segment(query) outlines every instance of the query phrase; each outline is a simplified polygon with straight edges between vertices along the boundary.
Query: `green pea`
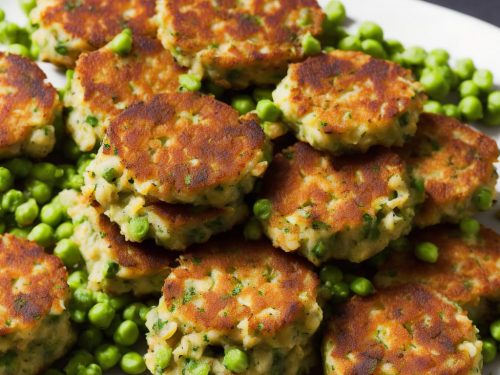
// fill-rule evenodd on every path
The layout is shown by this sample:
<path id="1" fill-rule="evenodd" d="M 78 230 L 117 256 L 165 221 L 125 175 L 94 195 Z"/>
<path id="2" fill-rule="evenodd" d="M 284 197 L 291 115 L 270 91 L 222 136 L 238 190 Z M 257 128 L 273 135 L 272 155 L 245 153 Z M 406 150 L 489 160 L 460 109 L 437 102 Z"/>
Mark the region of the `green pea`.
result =
<path id="1" fill-rule="evenodd" d="M 237 95 L 232 98 L 231 104 L 233 108 L 237 110 L 240 114 L 241 115 L 245 114 L 255 109 L 255 104 L 251 96 L 241 94 L 243 95 Z"/>
<path id="2" fill-rule="evenodd" d="M 58 242 L 54 250 L 54 255 L 58 256 L 62 260 L 66 267 L 71 268 L 75 267 L 83 263 L 83 260 L 77 244 L 73 241 L 69 239 L 63 239 Z"/>
<path id="3" fill-rule="evenodd" d="M 332 284 L 328 282 L 324 285 L 328 285 L 331 290 L 333 294 L 333 298 L 337 301 L 342 301 L 348 298 L 350 294 L 350 285 L 346 282 L 343 281 L 338 283 Z"/>
<path id="4" fill-rule="evenodd" d="M 135 352 L 128 352 L 121 358 L 120 365 L 121 369 L 127 374 L 135 375 L 141 374 L 146 370 L 146 366 L 143 357 L 139 353 Z"/>
<path id="5" fill-rule="evenodd" d="M 257 201 L 256 201 L 253 206 L 253 212 L 256 217 L 261 220 L 267 220 L 271 216 L 272 206 L 271 202 L 267 199 L 261 199 Z"/>
<path id="6" fill-rule="evenodd" d="M 415 256 L 419 259 L 425 262 L 430 263 L 436 263 L 439 257 L 439 249 L 435 244 L 428 242 L 424 242 L 417 244 L 415 248 Z"/>
<path id="7" fill-rule="evenodd" d="M 144 240 L 147 236 L 149 232 L 150 225 L 146 217 L 133 217 L 128 224 L 128 233 L 130 240 L 136 242 L 140 242 Z"/>
<path id="8" fill-rule="evenodd" d="M 450 87 L 444 76 L 440 71 L 436 70 L 425 70 L 420 78 L 420 81 L 426 92 L 429 96 L 435 99 L 443 99 L 450 92 Z"/>
<path id="9" fill-rule="evenodd" d="M 341 39 L 338 44 L 338 49 L 342 50 L 351 51 L 361 51 L 362 49 L 361 40 L 356 36 L 348 36 Z"/>
<path id="10" fill-rule="evenodd" d="M 102 375 L 102 371 L 101 367 L 94 363 L 89 365 L 86 368 L 82 367 L 79 368 L 78 373 L 77 375 Z"/>
<path id="11" fill-rule="evenodd" d="M 482 187 L 478 189 L 475 193 L 473 197 L 473 201 L 478 210 L 482 211 L 486 211 L 490 209 L 493 203 L 493 195 L 490 189 Z"/>
<path id="12" fill-rule="evenodd" d="M 82 310 L 74 309 L 70 309 L 69 311 L 71 320 L 78 324 L 84 324 L 87 319 L 87 312 Z"/>
<path id="13" fill-rule="evenodd" d="M 83 288 L 87 286 L 88 279 L 88 275 L 87 272 L 81 270 L 77 270 L 70 274 L 68 277 L 67 283 L 71 290 L 75 290 L 79 288 Z"/>
<path id="14" fill-rule="evenodd" d="M 252 94 L 253 98 L 256 102 L 258 102 L 265 99 L 270 100 L 272 100 L 272 94 L 273 90 L 271 89 L 259 87 L 258 87 L 254 89 Z"/>
<path id="15" fill-rule="evenodd" d="M 403 51 L 402 56 L 404 63 L 411 66 L 419 66 L 423 65 L 427 56 L 427 53 L 422 47 L 414 46 Z"/>
<path id="16" fill-rule="evenodd" d="M 147 317 L 149 313 L 152 309 L 152 307 L 148 306 L 144 306 L 139 309 L 139 317 L 141 320 L 143 326 L 144 326 L 147 320 Z"/>
<path id="17" fill-rule="evenodd" d="M 245 225 L 243 234 L 244 234 L 245 239 L 250 240 L 259 240 L 262 236 L 262 230 L 259 222 L 255 218 L 251 218 Z"/>
<path id="18" fill-rule="evenodd" d="M 321 51 L 321 44 L 319 40 L 318 40 L 309 33 L 302 38 L 302 42 L 301 44 L 304 55 L 309 56 L 319 54 Z"/>
<path id="19" fill-rule="evenodd" d="M 55 227 L 59 225 L 62 221 L 64 217 L 64 213 L 61 206 L 51 203 L 42 207 L 40 214 L 40 218 L 41 222 L 49 225 Z"/>
<path id="20" fill-rule="evenodd" d="M 325 245 L 323 241 L 318 241 L 314 247 L 313 247 L 312 252 L 316 258 L 322 258 L 325 254 L 327 250 Z"/>
<path id="21" fill-rule="evenodd" d="M 488 95 L 487 102 L 487 109 L 490 114 L 496 115 L 500 114 L 500 91 L 493 91 Z"/>
<path id="22" fill-rule="evenodd" d="M 489 91 L 493 86 L 493 82 L 494 78 L 492 72 L 488 70 L 482 69 L 475 71 L 473 75 L 472 80 L 479 88 L 481 90 L 485 92 Z"/>
<path id="23" fill-rule="evenodd" d="M 434 49 L 429 52 L 429 55 L 434 56 L 439 65 L 443 65 L 448 63 L 450 56 L 450 54 L 446 50 L 439 48 L 438 49 Z"/>
<path id="24" fill-rule="evenodd" d="M 38 216 L 39 208 L 35 200 L 32 198 L 26 202 L 18 206 L 15 212 L 15 219 L 18 225 L 23 226 L 27 226 L 31 225 L 35 221 Z"/>
<path id="25" fill-rule="evenodd" d="M 98 303 L 91 308 L 88 314 L 89 321 L 96 327 L 101 329 L 105 329 L 109 327 L 115 316 L 115 311 L 109 303 L 104 303 L 100 302 L 102 303 Z"/>
<path id="26" fill-rule="evenodd" d="M 459 226 L 462 233 L 468 236 L 475 236 L 479 233 L 480 229 L 480 225 L 478 221 L 472 218 L 465 218 L 460 221 Z"/>
<path id="27" fill-rule="evenodd" d="M 22 238 L 28 238 L 28 236 L 30 232 L 30 230 L 26 228 L 14 228 L 10 230 L 9 233 L 17 237 Z"/>
<path id="28" fill-rule="evenodd" d="M 476 69 L 474 63 L 471 59 L 468 58 L 464 59 L 457 60 L 454 70 L 455 73 L 458 77 L 462 81 L 471 79 Z"/>
<path id="29" fill-rule="evenodd" d="M 33 165 L 31 172 L 31 176 L 35 179 L 51 184 L 59 177 L 63 176 L 64 172 L 62 169 L 56 167 L 53 163 L 44 162 L 38 163 Z"/>
<path id="30" fill-rule="evenodd" d="M 346 17 L 346 11 L 344 5 L 339 1 L 335 0 L 331 0 L 326 6 L 324 9 L 324 11 L 328 20 L 333 23 L 339 25 L 344 22 L 344 21 Z"/>
<path id="31" fill-rule="evenodd" d="M 85 350 L 79 350 L 74 352 L 68 361 L 64 368 L 64 372 L 68 375 L 78 375 L 78 367 L 83 366 L 85 367 L 93 363 L 94 359 L 91 353 Z"/>
<path id="32" fill-rule="evenodd" d="M 102 332 L 97 328 L 93 327 L 89 327 L 82 331 L 81 330 L 78 340 L 78 345 L 82 348 L 90 351 L 95 349 L 102 343 L 104 338 Z"/>
<path id="33" fill-rule="evenodd" d="M 109 344 L 105 344 L 98 347 L 95 352 L 95 356 L 98 364 L 100 365 L 103 370 L 108 370 L 115 366 L 120 361 L 121 355 L 120 349 L 117 346 Z"/>
<path id="34" fill-rule="evenodd" d="M 267 99 L 263 99 L 257 103 L 256 110 L 258 116 L 261 120 L 266 121 L 277 121 L 281 115 L 281 111 L 272 101 Z"/>
<path id="35" fill-rule="evenodd" d="M 27 14 L 29 14 L 32 9 L 36 7 L 36 0 L 19 0 L 20 5 L 23 11 Z"/>
<path id="36" fill-rule="evenodd" d="M 24 194 L 20 191 L 15 189 L 11 189 L 4 194 L 1 201 L 1 207 L 4 211 L 13 213 L 26 200 Z"/>
<path id="37" fill-rule="evenodd" d="M 464 80 L 459 86 L 459 93 L 461 97 L 473 96 L 477 97 L 480 93 L 480 89 L 479 88 L 475 82 L 471 80 Z"/>
<path id="38" fill-rule="evenodd" d="M 441 104 L 437 101 L 432 100 L 428 100 L 424 105 L 424 109 L 423 107 L 424 112 L 438 114 L 443 114 L 443 108 Z"/>
<path id="39" fill-rule="evenodd" d="M 463 117 L 469 121 L 473 121 L 480 120 L 483 116 L 483 109 L 481 101 L 476 97 L 470 96 L 462 99 L 459 104 L 459 108 L 461 113 Z"/>
<path id="40" fill-rule="evenodd" d="M 179 83 L 183 89 L 193 92 L 198 91 L 201 89 L 201 81 L 196 75 L 190 74 L 183 74 L 179 76 Z"/>
<path id="41" fill-rule="evenodd" d="M 66 184 L 66 187 L 70 189 L 79 190 L 84 184 L 84 177 L 81 175 L 75 174 L 69 178 Z"/>
<path id="42" fill-rule="evenodd" d="M 189 363 L 187 360 L 183 372 L 185 371 L 187 375 L 208 375 L 210 372 L 211 368 L 209 364 L 189 359 Z"/>
<path id="43" fill-rule="evenodd" d="M 496 341 L 500 341 L 500 319 L 499 319 L 490 324 L 489 330 L 491 335 Z"/>
<path id="44" fill-rule="evenodd" d="M 383 59 L 387 58 L 387 55 L 381 43 L 378 41 L 374 39 L 367 39 L 362 41 L 361 45 L 362 49 L 363 52 L 377 58 Z"/>
<path id="45" fill-rule="evenodd" d="M 58 241 L 69 238 L 73 235 L 74 229 L 74 225 L 70 222 L 64 222 L 58 226 L 55 232 L 55 239 Z"/>
<path id="46" fill-rule="evenodd" d="M 28 196 L 34 198 L 39 205 L 47 203 L 51 199 L 52 195 L 52 187 L 44 182 L 36 180 L 32 180 L 27 183 L 26 188 L 26 192 Z"/>
<path id="47" fill-rule="evenodd" d="M 383 41 L 384 35 L 383 29 L 377 24 L 373 22 L 369 21 L 364 21 L 360 26 L 358 30 L 358 35 L 362 40 L 367 39 L 372 39 L 381 42 Z"/>
<path id="48" fill-rule="evenodd" d="M 223 365 L 230 371 L 236 373 L 241 373 L 247 370 L 249 365 L 249 361 L 248 356 L 245 352 L 237 348 L 231 348 L 226 350 L 223 360 Z"/>
<path id="49" fill-rule="evenodd" d="M 8 45 L 17 42 L 20 29 L 18 25 L 17 24 L 5 21 L 1 21 L 3 22 L 0 22 L 0 42 Z"/>
<path id="50" fill-rule="evenodd" d="M 0 22 L 4 21 L 5 17 L 5 11 L 2 9 L 0 9 Z"/>
<path id="51" fill-rule="evenodd" d="M 459 107 L 453 104 L 446 104 L 442 106 L 443 114 L 449 117 L 454 117 L 452 118 L 460 119 L 461 114 L 460 113 Z"/>
<path id="52" fill-rule="evenodd" d="M 32 57 L 31 56 L 30 50 L 25 46 L 21 44 L 15 43 L 10 45 L 7 48 L 7 52 L 11 54 L 19 55 L 28 58 Z"/>
<path id="53" fill-rule="evenodd" d="M 496 344 L 493 340 L 489 339 L 483 339 L 482 342 L 483 340 L 482 354 L 484 363 L 486 364 L 490 363 L 494 361 L 497 355 L 497 346 Z"/>
<path id="54" fill-rule="evenodd" d="M 401 42 L 397 40 L 391 39 L 389 39 L 384 41 L 384 49 L 391 55 L 405 51 L 404 50 L 404 48 Z"/>
<path id="55" fill-rule="evenodd" d="M 161 370 L 168 368 L 172 358 L 172 350 L 168 344 L 163 344 L 165 345 L 160 346 L 155 349 L 155 360 L 157 367 Z"/>
<path id="56" fill-rule="evenodd" d="M 113 337 L 114 342 L 118 345 L 126 346 L 130 346 L 136 343 L 139 337 L 139 327 L 134 321 L 130 320 L 125 320 L 119 325 L 114 334 Z"/>
<path id="57" fill-rule="evenodd" d="M 373 285 L 370 280 L 367 279 L 363 277 L 356 277 L 351 281 L 350 286 L 351 291 L 356 294 L 362 296 L 366 296 L 371 294 L 375 291 Z"/>
<path id="58" fill-rule="evenodd" d="M 12 174 L 16 177 L 20 178 L 24 178 L 28 176 L 32 168 L 33 164 L 29 159 L 19 158 L 14 158 L 5 162 L 5 167 L 9 169 Z"/>
<path id="59" fill-rule="evenodd" d="M 140 303 L 134 303 L 132 304 L 123 310 L 122 316 L 124 320 L 130 320 L 135 322 L 139 325 L 144 323 L 140 316 L 140 312 L 143 307 L 147 307 L 144 304 Z"/>
<path id="60" fill-rule="evenodd" d="M 14 183 L 14 178 L 10 170 L 4 167 L 0 167 L 0 192 L 2 192 L 6 191 L 12 187 Z"/>
<path id="61" fill-rule="evenodd" d="M 40 48 L 37 42 L 32 41 L 30 48 L 30 57 L 32 60 L 36 60 L 39 58 L 40 52 Z"/>
<path id="62" fill-rule="evenodd" d="M 124 295 L 115 296 L 110 298 L 110 302 L 113 308 L 117 311 L 122 310 L 126 306 L 131 303 L 132 297 L 129 295 L 124 294 Z"/>
<path id="63" fill-rule="evenodd" d="M 343 278 L 343 274 L 341 270 L 337 267 L 332 265 L 325 265 L 320 271 L 320 278 L 322 282 L 330 282 L 331 284 L 335 284 L 341 282 Z"/>
<path id="64" fill-rule="evenodd" d="M 87 311 L 96 303 L 96 299 L 92 291 L 85 288 L 77 288 L 73 293 L 71 302 L 75 308 L 83 311 Z"/>
<path id="65" fill-rule="evenodd" d="M 133 40 L 132 34 L 130 29 L 125 29 L 114 37 L 109 43 L 108 48 L 115 53 L 122 56 L 127 55 L 132 50 Z"/>

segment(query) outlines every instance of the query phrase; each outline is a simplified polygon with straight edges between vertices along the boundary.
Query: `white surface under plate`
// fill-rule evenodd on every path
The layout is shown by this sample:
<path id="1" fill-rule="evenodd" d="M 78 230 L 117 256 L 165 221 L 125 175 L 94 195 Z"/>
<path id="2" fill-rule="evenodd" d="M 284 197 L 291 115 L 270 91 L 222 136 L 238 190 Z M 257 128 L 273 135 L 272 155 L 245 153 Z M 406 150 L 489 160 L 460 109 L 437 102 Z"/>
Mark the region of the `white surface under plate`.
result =
<path id="1" fill-rule="evenodd" d="M 494 73 L 496 86 L 500 86 L 500 29 L 494 26 L 471 17 L 442 7 L 416 0 L 344 0 L 349 18 L 349 29 L 355 30 L 359 23 L 366 20 L 375 21 L 383 27 L 386 37 L 399 40 L 407 47 L 415 45 L 421 46 L 426 49 L 439 48 L 446 48 L 452 56 L 452 61 L 459 58 L 469 57 L 473 59 L 477 67 L 489 69 Z M 26 18 L 17 6 L 17 0 L 0 0 L 0 7 L 6 11 L 8 19 L 20 24 L 26 24 Z M 62 87 L 65 81 L 64 74 L 50 64 L 40 63 L 41 66 L 56 87 Z M 493 218 L 493 213 L 500 208 L 497 202 L 497 208 L 479 217 L 481 222 L 500 233 L 500 226 L 498 221 Z M 486 368 L 482 371 L 486 375 L 500 375 L 500 360 Z M 494 137 L 500 145 L 500 127 L 496 128 L 479 127 L 481 130 Z M 496 189 L 498 199 L 500 188 L 500 182 Z M 122 374 L 119 370 L 109 374 Z M 319 1 L 323 6 L 329 1 Z M 497 163 L 497 170 L 500 170 L 500 165 Z"/>

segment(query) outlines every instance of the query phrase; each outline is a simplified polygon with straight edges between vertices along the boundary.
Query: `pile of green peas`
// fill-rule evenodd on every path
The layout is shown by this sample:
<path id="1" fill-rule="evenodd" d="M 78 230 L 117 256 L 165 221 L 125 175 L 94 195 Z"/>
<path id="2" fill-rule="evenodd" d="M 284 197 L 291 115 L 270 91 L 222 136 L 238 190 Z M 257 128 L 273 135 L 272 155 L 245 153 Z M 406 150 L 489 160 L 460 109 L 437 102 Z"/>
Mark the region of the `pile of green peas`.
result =
<path id="1" fill-rule="evenodd" d="M 35 60 L 38 58 L 39 52 L 39 46 L 31 40 L 31 36 L 34 26 L 29 24 L 24 28 L 12 22 L 7 21 L 5 18 L 5 12 L 0 8 L 0 44 L 4 44 L 8 46 L 7 51 L 11 53 L 16 54 Z M 28 15 L 36 5 L 36 0 L 19 0 L 19 3 L 24 12 Z"/>

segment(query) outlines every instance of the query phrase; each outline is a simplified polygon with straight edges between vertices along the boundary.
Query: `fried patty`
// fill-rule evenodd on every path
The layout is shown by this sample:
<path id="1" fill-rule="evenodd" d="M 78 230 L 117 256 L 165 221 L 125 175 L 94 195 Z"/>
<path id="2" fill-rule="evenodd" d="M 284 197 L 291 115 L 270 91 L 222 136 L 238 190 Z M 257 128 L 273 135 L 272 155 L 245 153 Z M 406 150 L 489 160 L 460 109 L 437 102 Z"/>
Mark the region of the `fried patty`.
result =
<path id="1" fill-rule="evenodd" d="M 77 205 L 70 208 L 68 212 L 75 225 L 74 233 L 72 238 L 78 245 L 85 260 L 89 276 L 89 287 L 94 290 L 101 290 L 113 294 L 120 294 L 132 291 L 137 295 L 142 295 L 160 291 L 174 261 L 174 256 L 151 242 L 137 243 L 128 242 L 120 233 L 119 227 L 111 222 L 104 214 L 102 209 L 96 202 L 89 202 L 81 196 Z"/>
<path id="2" fill-rule="evenodd" d="M 317 274 L 300 259 L 275 249 L 266 241 L 247 242 L 235 235 L 229 235 L 204 245 L 195 246 L 188 254 L 180 256 L 179 266 L 174 268 L 166 280 L 159 306 L 149 314 L 147 325 L 150 331 L 148 335 L 149 353 L 145 358 L 151 372 L 164 374 L 179 373 L 192 361 L 209 364 L 212 374 L 229 374 L 222 364 L 222 348 L 238 347 L 246 351 L 249 358 L 248 374 L 270 374 L 273 369 L 280 368 L 284 374 L 300 374 L 311 365 L 311 337 L 317 329 L 322 318 L 322 312 L 316 300 L 318 284 Z M 170 367 L 158 369 L 154 354 L 166 342 L 174 350 Z"/>
<path id="3" fill-rule="evenodd" d="M 207 76 L 223 87 L 243 88 L 251 84 L 261 84 L 276 83 L 285 75 L 288 63 L 301 60 L 305 55 L 301 43 L 306 34 L 316 36 L 321 33 L 324 16 L 316 0 L 299 0 L 277 1 L 262 0 L 242 1 L 230 0 L 218 1 L 196 0 L 158 0 L 157 5 L 158 36 L 166 49 L 170 50 L 180 64 L 191 68 L 197 74 Z"/>
<path id="4" fill-rule="evenodd" d="M 38 0 L 37 5 L 30 15 L 31 22 L 39 27 L 32 35 L 32 39 L 40 48 L 40 60 L 47 61 L 69 68 L 73 67 L 76 61 L 81 53 L 95 50 L 101 48 L 110 41 L 125 28 L 130 28 L 135 35 L 145 35 L 153 37 L 156 35 L 156 27 L 152 19 L 155 13 L 155 0 Z"/>
<path id="5" fill-rule="evenodd" d="M 455 225 L 440 225 L 418 231 L 410 236 L 411 247 L 407 251 L 391 253 L 389 259 L 382 265 L 375 278 L 376 285 L 381 288 L 408 283 L 418 283 L 438 291 L 470 312 L 476 313 L 481 299 L 500 300 L 500 236 L 490 229 L 482 227 L 476 238 L 465 237 Z M 439 259 L 434 265 L 420 261 L 413 254 L 413 246 L 423 242 L 430 242 L 439 247 Z"/>
<path id="6" fill-rule="evenodd" d="M 481 373 L 482 361 L 481 349 L 482 343 L 477 336 L 477 330 L 461 309 L 437 292 L 415 285 L 408 285 L 382 290 L 369 297 L 355 297 L 337 309 L 329 324 L 324 339 L 323 350 L 325 374 L 376 374 L 451 374 L 460 375 Z"/>
<path id="7" fill-rule="evenodd" d="M 385 248 L 391 239 L 395 239 L 409 232 L 414 214 L 414 201 L 410 192 L 409 181 L 404 164 L 398 155 L 387 149 L 374 149 L 366 154 L 354 157 L 333 157 L 316 150 L 304 143 L 296 143 L 275 156 L 265 177 L 261 198 L 270 200 L 271 212 L 269 218 L 261 221 L 268 237 L 272 239 L 274 246 L 279 247 L 288 252 L 298 251 L 315 264 L 320 264 L 332 258 L 343 259 L 360 262 L 374 255 Z"/>
<path id="8" fill-rule="evenodd" d="M 111 120 L 124 109 L 137 102 L 147 100 L 155 94 L 165 92 L 176 92 L 179 86 L 178 79 L 186 71 L 177 65 L 169 52 L 164 50 L 160 42 L 148 37 L 135 36 L 131 52 L 126 56 L 121 56 L 113 52 L 106 46 L 96 51 L 81 55 L 77 62 L 71 88 L 66 94 L 64 102 L 66 107 L 71 108 L 67 123 L 68 130 L 82 151 L 90 151 L 101 141 Z"/>
<path id="9" fill-rule="evenodd" d="M 69 315 L 65 308 L 69 295 L 67 284 L 67 273 L 61 261 L 56 257 L 45 253 L 43 248 L 35 243 L 7 234 L 0 236 L 0 311 L 0 367 L 0 373 L 7 375 L 22 374 L 33 374 L 38 373 L 58 358 L 62 356 L 74 339 L 74 333 L 69 322 Z M 53 334 L 55 329 L 62 330 L 57 336 Z"/>
<path id="10" fill-rule="evenodd" d="M 44 157 L 52 150 L 55 143 L 54 124 L 56 118 L 60 113 L 61 107 L 57 91 L 46 81 L 46 77 L 42 70 L 33 62 L 26 58 L 13 54 L 0 53 L 0 158 L 7 158 L 23 154 L 36 158 Z"/>
<path id="11" fill-rule="evenodd" d="M 393 146 L 402 144 L 415 133 L 417 121 L 422 110 L 425 97 L 422 87 L 414 80 L 410 71 L 392 62 L 374 58 L 361 52 L 343 51 L 338 50 L 307 59 L 305 62 L 291 65 L 285 78 L 273 93 L 273 99 L 283 112 L 284 118 L 291 126 L 300 140 L 308 143 L 315 148 L 337 154 L 352 152 L 363 152 L 375 145 Z"/>
<path id="12" fill-rule="evenodd" d="M 107 209 L 110 200 L 116 200 L 119 193 L 130 192 L 145 197 L 150 201 L 160 201 L 170 203 L 184 203 L 221 207 L 239 200 L 243 194 L 250 192 L 257 177 L 261 176 L 266 170 L 270 153 L 270 145 L 260 126 L 256 115 L 250 114 L 240 117 L 235 109 L 211 97 L 193 93 L 169 93 L 155 96 L 149 101 L 131 106 L 112 121 L 108 129 L 106 139 L 91 167 L 87 182 L 95 192 L 96 200 Z"/>
<path id="13" fill-rule="evenodd" d="M 421 116 L 416 135 L 410 144 L 401 149 L 400 153 L 412 170 L 413 178 L 423 181 L 426 198 L 418 212 L 415 219 L 416 224 L 421 227 L 432 225 L 441 222 L 456 222 L 479 211 L 474 202 L 474 195 L 479 189 L 484 188 L 495 194 L 495 185 L 498 177 L 494 164 L 497 160 L 499 153 L 498 146 L 495 141 L 486 135 L 450 117 L 426 113 Z"/>

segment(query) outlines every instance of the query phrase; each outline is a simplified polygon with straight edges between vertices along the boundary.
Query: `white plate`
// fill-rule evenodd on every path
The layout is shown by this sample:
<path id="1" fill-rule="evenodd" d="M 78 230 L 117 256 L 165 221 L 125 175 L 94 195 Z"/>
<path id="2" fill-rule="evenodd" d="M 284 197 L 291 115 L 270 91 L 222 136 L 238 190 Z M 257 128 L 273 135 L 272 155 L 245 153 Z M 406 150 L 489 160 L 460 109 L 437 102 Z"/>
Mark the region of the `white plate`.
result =
<path id="1" fill-rule="evenodd" d="M 379 23 L 383 28 L 387 37 L 400 40 L 406 46 L 418 45 L 427 49 L 438 48 L 446 48 L 452 56 L 452 61 L 458 58 L 472 57 L 478 67 L 490 69 L 494 73 L 496 85 L 500 86 L 500 29 L 494 26 L 474 18 L 442 7 L 416 0 L 343 0 L 351 23 L 349 29 L 354 30 L 360 21 L 369 20 Z M 19 24 L 26 24 L 26 19 L 18 7 L 16 0 L 0 0 L 0 7 L 6 11 L 8 19 Z M 42 68 L 56 87 L 63 87 L 65 80 L 64 75 L 57 69 L 50 64 L 40 63 Z M 500 232 L 499 222 L 493 218 L 493 213 L 500 208 L 498 202 L 496 209 L 480 216 L 482 222 L 496 231 Z M 487 375 L 500 375 L 500 359 L 492 366 L 486 368 L 483 373 Z M 481 127 L 481 130 L 494 137 L 500 145 L 500 127 L 496 129 Z M 329 0 L 319 0 L 322 5 L 326 4 Z M 500 190 L 500 181 L 497 187 L 497 198 Z M 121 374 L 117 370 L 111 374 Z M 497 170 L 500 170 L 500 164 L 497 164 Z"/>

